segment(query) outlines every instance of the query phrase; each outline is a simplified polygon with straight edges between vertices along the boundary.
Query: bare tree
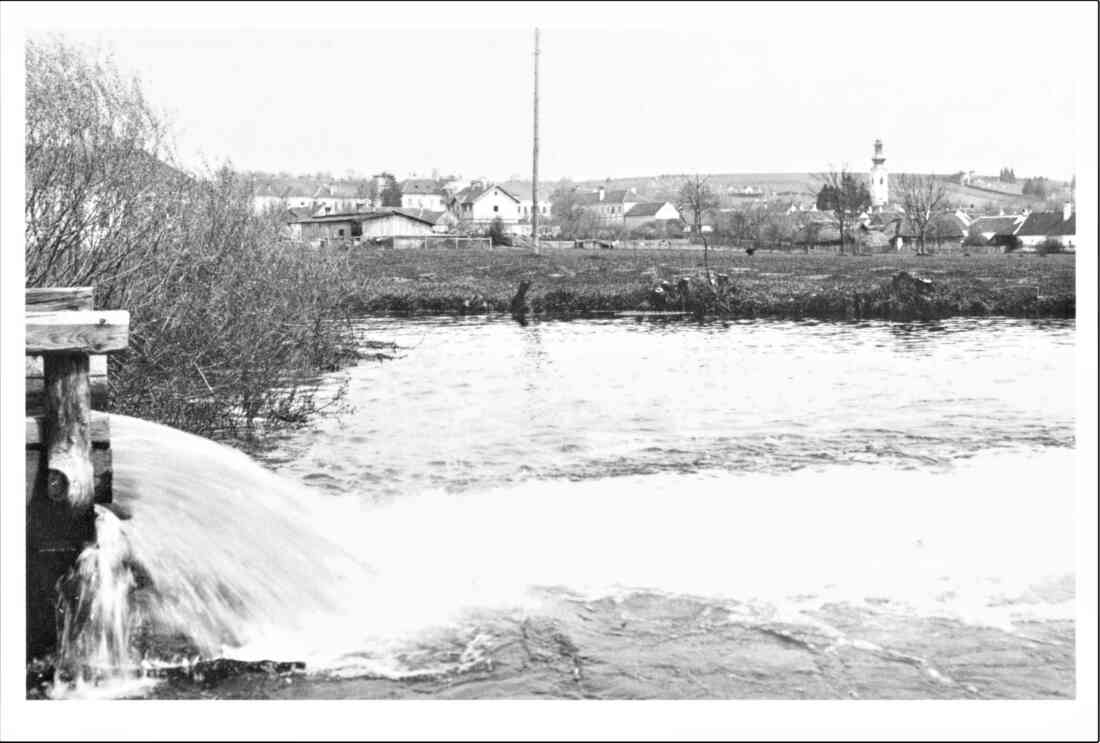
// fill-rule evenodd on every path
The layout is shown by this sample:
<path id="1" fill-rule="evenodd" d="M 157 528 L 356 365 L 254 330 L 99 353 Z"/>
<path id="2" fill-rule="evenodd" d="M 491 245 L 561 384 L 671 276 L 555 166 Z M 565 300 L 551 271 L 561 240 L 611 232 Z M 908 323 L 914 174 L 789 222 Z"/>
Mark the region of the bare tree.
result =
<path id="1" fill-rule="evenodd" d="M 832 212 L 838 224 L 841 243 L 840 252 L 844 253 L 847 235 L 861 214 L 870 207 L 871 199 L 866 183 L 844 166 L 839 170 L 828 171 L 817 175 L 817 180 L 823 184 L 817 198 L 817 206 L 819 210 Z"/>
<path id="2" fill-rule="evenodd" d="M 691 220 L 693 233 L 699 236 L 703 243 L 704 249 L 704 267 L 709 270 L 708 255 L 708 242 L 702 230 L 702 222 L 704 215 L 712 212 L 719 207 L 718 197 L 710 187 L 708 176 L 695 175 L 686 178 L 681 186 L 679 194 L 679 208 L 681 212 L 688 214 Z"/>
<path id="3" fill-rule="evenodd" d="M 917 238 L 917 254 L 925 254 L 926 239 L 937 215 L 948 206 L 948 194 L 944 183 L 935 176 L 904 174 L 897 179 L 897 191 L 902 209 L 909 224 L 915 231 Z"/>

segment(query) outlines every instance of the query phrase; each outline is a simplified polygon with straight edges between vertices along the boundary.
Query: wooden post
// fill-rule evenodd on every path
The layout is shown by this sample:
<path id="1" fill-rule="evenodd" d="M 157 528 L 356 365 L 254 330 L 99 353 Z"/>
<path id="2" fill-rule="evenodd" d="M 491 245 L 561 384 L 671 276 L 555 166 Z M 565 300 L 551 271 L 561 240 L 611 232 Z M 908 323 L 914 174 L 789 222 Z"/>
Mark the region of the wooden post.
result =
<path id="1" fill-rule="evenodd" d="M 89 355 L 82 353 L 57 353 L 45 355 L 44 364 L 45 388 L 45 445 L 47 465 L 46 494 L 52 501 L 67 501 L 75 516 L 91 508 L 94 495 L 91 436 L 91 399 L 89 383 Z"/>
<path id="2" fill-rule="evenodd" d="M 26 432 L 27 492 L 26 515 L 27 549 L 27 649 L 30 658 L 49 651 L 56 644 L 55 587 L 59 578 L 70 569 L 82 548 L 95 539 L 93 503 L 111 501 L 111 463 L 108 419 L 104 413 L 93 413 L 92 406 L 106 404 L 106 358 L 100 355 L 124 349 L 128 342 L 129 314 L 121 311 L 93 311 L 93 290 L 87 287 L 26 290 Z"/>

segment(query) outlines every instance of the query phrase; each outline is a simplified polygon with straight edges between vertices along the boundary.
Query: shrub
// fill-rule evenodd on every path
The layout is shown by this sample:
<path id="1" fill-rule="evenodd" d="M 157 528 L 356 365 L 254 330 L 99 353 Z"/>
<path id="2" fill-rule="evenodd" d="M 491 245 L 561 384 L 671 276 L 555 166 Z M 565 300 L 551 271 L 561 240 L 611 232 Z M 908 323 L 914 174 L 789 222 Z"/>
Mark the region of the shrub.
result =
<path id="1" fill-rule="evenodd" d="M 147 107 L 139 89 L 112 69 L 59 42 L 26 45 L 26 259 L 27 287 L 95 285 L 98 307 L 129 309 L 131 317 L 130 347 L 110 360 L 111 409 L 207 435 L 246 435 L 258 423 L 287 424 L 300 422 L 320 404 L 316 377 L 354 356 L 349 323 L 341 312 L 346 252 L 327 254 L 302 249 L 283 240 L 277 218 L 254 214 L 250 184 L 227 168 L 201 177 L 173 168 L 162 125 Z"/>
<path id="2" fill-rule="evenodd" d="M 1046 239 L 1036 247 L 1036 252 L 1042 255 L 1064 253 L 1065 251 L 1065 247 L 1061 241 L 1056 238 L 1051 238 Z"/>

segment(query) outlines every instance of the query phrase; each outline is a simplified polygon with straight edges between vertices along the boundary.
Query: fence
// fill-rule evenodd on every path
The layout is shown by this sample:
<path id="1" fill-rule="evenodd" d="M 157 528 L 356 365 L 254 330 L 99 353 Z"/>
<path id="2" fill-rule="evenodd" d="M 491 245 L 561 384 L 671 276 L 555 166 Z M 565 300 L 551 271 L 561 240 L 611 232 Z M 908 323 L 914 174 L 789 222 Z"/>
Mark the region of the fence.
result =
<path id="1" fill-rule="evenodd" d="M 491 238 L 487 237 L 460 236 L 456 235 L 433 235 L 431 236 L 420 236 L 394 237 L 392 247 L 398 249 L 489 249 L 493 247 Z"/>

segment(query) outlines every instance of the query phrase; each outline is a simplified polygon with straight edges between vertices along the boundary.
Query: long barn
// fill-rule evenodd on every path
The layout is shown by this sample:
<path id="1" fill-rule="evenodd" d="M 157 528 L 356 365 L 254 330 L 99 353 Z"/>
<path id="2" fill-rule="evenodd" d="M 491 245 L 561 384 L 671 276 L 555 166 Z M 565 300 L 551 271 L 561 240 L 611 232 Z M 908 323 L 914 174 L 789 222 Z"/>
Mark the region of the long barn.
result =
<path id="1" fill-rule="evenodd" d="M 292 223 L 301 240 L 312 243 L 323 241 L 369 240 L 374 238 L 419 237 L 433 235 L 433 221 L 396 209 L 383 209 L 369 212 L 338 214 L 308 217 Z"/>

